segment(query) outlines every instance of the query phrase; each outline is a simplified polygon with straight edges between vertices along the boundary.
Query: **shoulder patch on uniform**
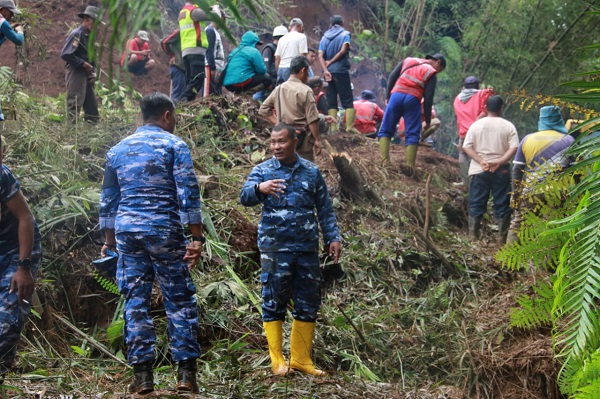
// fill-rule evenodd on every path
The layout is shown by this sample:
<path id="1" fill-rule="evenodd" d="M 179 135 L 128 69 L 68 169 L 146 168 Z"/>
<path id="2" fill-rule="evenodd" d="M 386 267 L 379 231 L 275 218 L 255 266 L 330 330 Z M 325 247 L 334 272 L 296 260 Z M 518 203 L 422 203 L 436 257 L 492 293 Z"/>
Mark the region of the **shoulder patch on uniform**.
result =
<path id="1" fill-rule="evenodd" d="M 73 47 L 78 47 L 79 43 L 79 40 L 78 39 L 74 39 L 73 43 Z"/>

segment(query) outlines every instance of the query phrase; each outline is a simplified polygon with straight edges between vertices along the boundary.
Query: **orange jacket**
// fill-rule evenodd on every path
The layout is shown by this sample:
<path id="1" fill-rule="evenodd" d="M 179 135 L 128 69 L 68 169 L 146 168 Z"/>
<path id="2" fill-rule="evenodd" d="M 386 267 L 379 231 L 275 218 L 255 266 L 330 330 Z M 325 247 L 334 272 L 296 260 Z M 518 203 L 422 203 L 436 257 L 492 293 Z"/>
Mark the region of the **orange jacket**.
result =
<path id="1" fill-rule="evenodd" d="M 423 99 L 425 91 L 425 86 L 428 80 L 437 73 L 436 69 L 423 59 L 408 57 L 402 62 L 402 70 L 391 92 L 392 93 L 403 93 L 412 95 L 418 98 L 419 100 Z"/>
<path id="2" fill-rule="evenodd" d="M 361 100 L 354 101 L 353 105 L 356 112 L 354 126 L 361 134 L 368 134 L 376 132 L 376 126 L 383 118 L 384 112 L 376 103 L 366 100 L 359 99 Z"/>

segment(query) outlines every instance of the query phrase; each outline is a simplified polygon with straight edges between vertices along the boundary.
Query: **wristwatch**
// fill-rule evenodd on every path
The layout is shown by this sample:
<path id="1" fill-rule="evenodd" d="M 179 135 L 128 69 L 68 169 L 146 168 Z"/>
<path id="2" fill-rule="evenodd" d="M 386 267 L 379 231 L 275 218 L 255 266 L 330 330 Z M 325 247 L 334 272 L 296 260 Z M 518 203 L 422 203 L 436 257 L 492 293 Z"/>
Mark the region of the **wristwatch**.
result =
<path id="1" fill-rule="evenodd" d="M 203 236 L 192 236 L 192 241 L 195 242 L 199 241 L 204 244 L 206 240 L 207 239 Z"/>
<path id="2" fill-rule="evenodd" d="M 26 269 L 30 269 L 31 265 L 31 259 L 27 257 L 27 258 L 20 259 L 18 262 L 18 266 Z"/>

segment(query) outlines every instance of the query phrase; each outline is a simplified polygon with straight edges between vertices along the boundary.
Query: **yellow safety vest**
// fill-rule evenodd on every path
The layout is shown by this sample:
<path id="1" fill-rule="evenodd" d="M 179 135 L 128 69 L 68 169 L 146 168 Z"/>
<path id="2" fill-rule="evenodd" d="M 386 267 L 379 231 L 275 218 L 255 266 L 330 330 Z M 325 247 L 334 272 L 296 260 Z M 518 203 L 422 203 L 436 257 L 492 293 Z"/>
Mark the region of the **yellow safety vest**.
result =
<path id="1" fill-rule="evenodd" d="M 181 48 L 182 52 L 188 48 L 200 47 L 207 48 L 208 46 L 208 41 L 204 30 L 206 23 L 195 22 L 191 17 L 191 12 L 199 6 L 186 4 L 181 11 L 179 15 L 178 21 L 180 29 Z"/>

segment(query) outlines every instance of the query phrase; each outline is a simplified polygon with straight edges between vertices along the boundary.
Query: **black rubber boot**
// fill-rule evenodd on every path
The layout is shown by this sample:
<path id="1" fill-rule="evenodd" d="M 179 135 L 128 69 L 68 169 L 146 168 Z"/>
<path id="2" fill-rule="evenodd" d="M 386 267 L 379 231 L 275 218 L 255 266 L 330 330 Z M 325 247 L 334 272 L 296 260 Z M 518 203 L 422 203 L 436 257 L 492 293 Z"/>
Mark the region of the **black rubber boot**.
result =
<path id="1" fill-rule="evenodd" d="M 480 236 L 480 232 L 482 217 L 475 217 L 469 216 L 468 218 L 469 232 L 469 236 L 471 240 L 479 240 Z"/>
<path id="2" fill-rule="evenodd" d="M 506 244 L 507 240 L 508 231 L 510 226 L 511 219 L 511 215 L 509 213 L 509 215 L 502 217 L 504 218 L 499 219 L 499 227 L 500 241 L 499 239 L 500 244 Z"/>
<path id="3" fill-rule="evenodd" d="M 147 363 L 134 364 L 134 378 L 133 382 L 129 385 L 128 390 L 129 393 L 136 393 L 142 395 L 147 394 L 154 391 L 153 380 L 153 371 L 151 362 L 145 362 Z"/>
<path id="4" fill-rule="evenodd" d="M 196 359 L 189 359 L 191 360 L 179 361 L 178 366 L 177 391 L 198 393 L 199 391 L 196 378 L 197 367 L 196 363 Z"/>

